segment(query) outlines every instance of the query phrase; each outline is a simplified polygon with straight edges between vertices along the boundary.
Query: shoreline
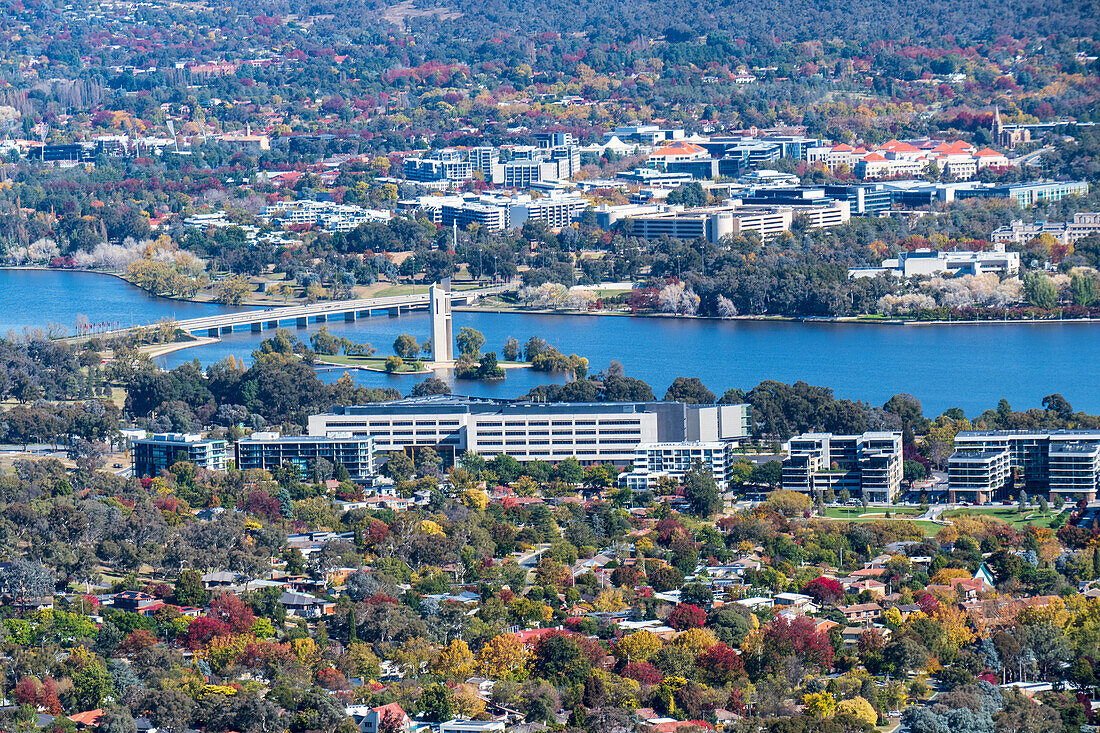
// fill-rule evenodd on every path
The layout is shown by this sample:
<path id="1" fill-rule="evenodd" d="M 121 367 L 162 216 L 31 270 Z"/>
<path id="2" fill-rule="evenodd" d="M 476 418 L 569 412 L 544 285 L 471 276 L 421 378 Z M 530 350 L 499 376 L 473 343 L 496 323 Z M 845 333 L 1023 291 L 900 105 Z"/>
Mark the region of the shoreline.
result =
<path id="1" fill-rule="evenodd" d="M 868 315 L 852 316 L 793 316 L 773 314 L 744 314 L 728 317 L 651 312 L 637 313 L 607 310 L 587 311 L 564 309 L 530 308 L 507 306 L 454 305 L 452 311 L 508 314 L 621 317 L 742 322 L 774 322 L 900 326 L 1001 325 L 1028 324 L 1100 323 L 1100 317 L 1067 318 L 951 320 L 918 320 L 899 318 L 875 318 Z M 80 273 L 112 277 L 137 289 L 154 299 L 222 307 L 226 309 L 240 309 L 293 307 L 302 303 L 274 305 L 270 302 L 250 300 L 237 306 L 230 306 L 210 300 L 155 294 L 138 286 L 118 272 L 83 268 L 54 268 L 38 265 L 1 265 L 0 270 L 53 272 L 60 273 Z"/>
<path id="2" fill-rule="evenodd" d="M 924 320 L 872 318 L 864 316 L 791 316 L 762 314 L 758 315 L 740 315 L 729 317 L 658 313 L 635 313 L 602 310 L 596 311 L 560 310 L 551 309 L 495 307 L 466 305 L 453 307 L 454 312 L 473 312 L 507 314 L 620 317 L 741 322 L 773 322 L 837 324 L 852 324 L 880 326 L 967 325 L 1059 324 L 1072 323 L 1100 323 L 1100 317 L 1092 318 L 999 319 L 963 320 Z"/>

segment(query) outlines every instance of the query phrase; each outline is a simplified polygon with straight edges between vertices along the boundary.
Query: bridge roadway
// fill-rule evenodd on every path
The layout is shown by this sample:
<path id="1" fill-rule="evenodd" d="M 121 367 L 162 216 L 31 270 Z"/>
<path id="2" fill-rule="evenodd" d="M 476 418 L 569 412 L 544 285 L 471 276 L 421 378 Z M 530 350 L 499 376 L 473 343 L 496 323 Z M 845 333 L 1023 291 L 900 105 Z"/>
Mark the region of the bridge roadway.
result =
<path id="1" fill-rule="evenodd" d="M 261 309 L 214 315 L 177 321 L 177 328 L 191 334 L 215 337 L 248 326 L 252 332 L 260 332 L 265 329 L 274 329 L 286 324 L 304 328 L 310 323 L 323 323 L 331 319 L 349 322 L 374 315 L 400 315 L 401 311 L 427 310 L 429 306 L 429 295 L 425 293 L 409 295 L 347 300 Z M 451 296 L 452 303 L 467 304 L 480 296 L 505 291 L 508 286 L 501 285 L 473 290 L 452 291 Z M 134 329 L 120 329 L 103 335 L 121 334 Z"/>

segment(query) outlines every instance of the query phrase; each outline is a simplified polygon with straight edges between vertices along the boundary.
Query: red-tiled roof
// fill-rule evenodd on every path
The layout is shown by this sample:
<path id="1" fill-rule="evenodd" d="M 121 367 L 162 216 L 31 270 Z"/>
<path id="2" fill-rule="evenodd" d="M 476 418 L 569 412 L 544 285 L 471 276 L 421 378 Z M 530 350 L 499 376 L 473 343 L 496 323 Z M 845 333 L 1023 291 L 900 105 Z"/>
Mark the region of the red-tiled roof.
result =
<path id="1" fill-rule="evenodd" d="M 654 152 L 652 156 L 662 156 L 695 155 L 706 153 L 706 149 L 692 143 L 682 142 L 678 142 L 663 147 Z"/>
<path id="2" fill-rule="evenodd" d="M 78 724 L 91 727 L 96 726 L 103 715 L 103 709 L 96 709 L 82 712 L 69 716 L 70 720 Z"/>

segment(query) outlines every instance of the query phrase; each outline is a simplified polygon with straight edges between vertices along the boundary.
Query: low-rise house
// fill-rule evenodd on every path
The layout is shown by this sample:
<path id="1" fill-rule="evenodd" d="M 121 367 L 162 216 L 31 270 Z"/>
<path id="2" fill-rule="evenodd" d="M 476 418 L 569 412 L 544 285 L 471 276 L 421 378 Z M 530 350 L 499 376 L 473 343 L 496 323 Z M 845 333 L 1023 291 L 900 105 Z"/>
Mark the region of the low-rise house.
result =
<path id="1" fill-rule="evenodd" d="M 327 601 L 308 594 L 289 591 L 285 591 L 279 600 L 289 615 L 304 618 L 316 618 L 334 613 L 336 604 L 331 601 Z"/>
<path id="2" fill-rule="evenodd" d="M 412 723 L 410 718 L 397 702 L 386 705 L 377 707 L 372 707 L 365 705 L 350 706 L 345 709 L 345 713 L 355 724 L 361 733 L 378 733 L 383 723 L 391 723 L 396 722 L 398 726 L 397 730 L 406 733 L 412 729 Z"/>
<path id="3" fill-rule="evenodd" d="M 775 596 L 774 600 L 776 604 L 799 610 L 805 613 L 816 613 L 821 609 L 814 601 L 813 597 L 804 594 L 796 593 L 780 593 Z"/>
<path id="4" fill-rule="evenodd" d="M 125 591 L 114 595 L 112 605 L 124 611 L 150 616 L 158 609 L 165 605 L 163 601 L 149 594 L 139 591 Z"/>
<path id="5" fill-rule="evenodd" d="M 848 606 L 837 607 L 844 615 L 847 622 L 851 625 L 869 625 L 880 616 L 882 609 L 877 603 L 867 603 L 863 604 L 855 604 Z"/>
<path id="6" fill-rule="evenodd" d="M 884 597 L 886 592 L 886 585 L 878 580 L 870 579 L 863 579 L 852 583 L 849 590 L 854 593 L 859 593 L 866 591 L 876 598 L 880 599 Z"/>
<path id="7" fill-rule="evenodd" d="M 506 729 L 506 725 L 504 721 L 494 720 L 485 721 L 453 719 L 440 724 L 439 733 L 504 733 Z"/>

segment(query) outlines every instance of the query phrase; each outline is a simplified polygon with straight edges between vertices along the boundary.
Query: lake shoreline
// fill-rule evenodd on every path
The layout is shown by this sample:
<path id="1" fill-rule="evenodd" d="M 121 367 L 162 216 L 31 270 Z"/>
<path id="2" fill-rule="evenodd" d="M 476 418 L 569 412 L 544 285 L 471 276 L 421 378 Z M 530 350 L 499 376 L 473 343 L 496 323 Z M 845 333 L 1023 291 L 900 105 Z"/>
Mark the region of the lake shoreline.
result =
<path id="1" fill-rule="evenodd" d="M 604 310 L 590 311 L 513 307 L 465 305 L 452 307 L 455 312 L 505 313 L 516 314 L 578 316 L 596 316 L 741 322 L 775 322 L 909 326 L 1044 324 L 1053 323 L 1100 323 L 1100 318 L 989 319 L 973 320 L 917 320 L 898 318 L 873 318 L 866 315 L 856 316 L 795 316 L 762 314 L 758 315 L 742 314 L 730 317 L 695 315 L 672 313 L 634 313 Z M 0 270 L 65 273 L 66 272 L 109 276 L 122 281 L 154 298 L 186 303 L 230 307 L 212 300 L 205 300 L 153 293 L 138 286 L 124 275 L 117 272 L 84 268 L 54 268 L 32 265 L 2 265 Z M 272 306 L 270 302 L 249 300 L 236 308 L 262 307 L 292 307 L 301 303 Z"/>
<path id="2" fill-rule="evenodd" d="M 835 316 L 831 317 L 767 315 L 740 315 L 729 317 L 660 313 L 632 313 L 605 310 L 589 311 L 530 308 L 509 308 L 469 305 L 452 307 L 454 312 L 467 312 L 530 315 L 594 316 L 706 321 L 768 323 L 767 322 L 878 325 L 898 326 L 949 325 L 995 325 L 1069 323 L 1100 323 L 1100 318 L 995 319 L 969 320 L 939 320 L 875 319 L 862 316 Z"/>

